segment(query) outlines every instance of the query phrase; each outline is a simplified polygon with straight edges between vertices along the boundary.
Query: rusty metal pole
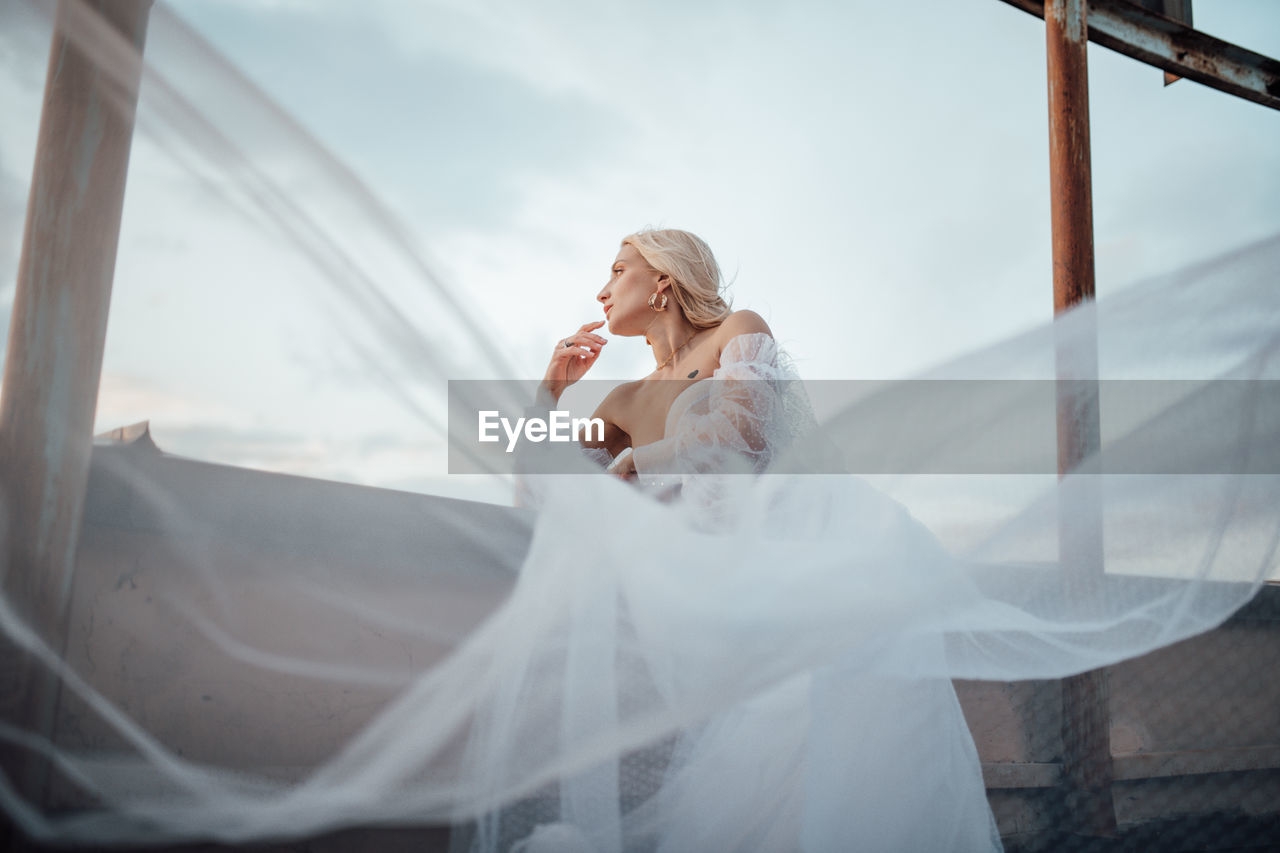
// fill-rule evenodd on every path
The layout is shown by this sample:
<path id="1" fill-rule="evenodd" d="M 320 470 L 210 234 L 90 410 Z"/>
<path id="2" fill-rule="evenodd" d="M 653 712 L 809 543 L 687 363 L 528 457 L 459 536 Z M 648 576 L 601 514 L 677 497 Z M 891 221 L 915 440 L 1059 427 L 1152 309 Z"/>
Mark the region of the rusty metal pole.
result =
<path id="1" fill-rule="evenodd" d="M 1045 0 L 1045 15 L 1047 44 L 1054 290 L 1055 315 L 1095 295 L 1091 187 L 1091 162 L 1088 93 L 1086 0 Z"/>
<path id="2" fill-rule="evenodd" d="M 1047 47 L 1055 315 L 1095 297 L 1087 56 L 1087 0 L 1047 0 L 1044 5 Z M 1108 677 L 1103 669 L 1063 679 L 1063 765 L 1069 815 L 1075 831 L 1094 836 L 1114 836 L 1116 828 L 1113 799 Z M 1058 408 L 1059 474 L 1065 475 L 1101 446 L 1097 390 L 1096 381 L 1096 338 L 1073 341 L 1069 365 L 1060 351 L 1059 376 L 1070 374 L 1069 382 L 1060 384 Z M 1101 507 L 1087 499 L 1080 505 L 1060 508 L 1060 558 L 1068 573 L 1066 595 L 1076 595 L 1087 589 L 1096 593 L 1104 582 Z"/>
<path id="3" fill-rule="evenodd" d="M 3 592 L 15 609 L 57 654 L 63 652 L 78 536 L 89 469 L 92 435 L 141 67 L 141 54 L 152 0 L 60 0 L 56 15 L 0 399 L 0 495 L 5 513 Z M 0 715 L 50 738 L 58 696 L 58 680 L 28 657 L 7 661 Z M 46 762 L 27 754 L 19 785 L 29 797 L 39 798 L 45 793 Z M 101 68 L 83 50 L 85 37 L 112 42 L 115 68 Z"/>

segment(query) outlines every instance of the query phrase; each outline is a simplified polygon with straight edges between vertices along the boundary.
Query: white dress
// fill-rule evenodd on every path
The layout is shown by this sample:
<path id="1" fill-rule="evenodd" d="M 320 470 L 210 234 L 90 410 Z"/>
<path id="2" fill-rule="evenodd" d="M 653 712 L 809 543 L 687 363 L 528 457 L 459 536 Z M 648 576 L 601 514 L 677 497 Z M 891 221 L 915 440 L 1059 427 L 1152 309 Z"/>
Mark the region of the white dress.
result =
<path id="1" fill-rule="evenodd" d="M 658 820 L 659 850 L 998 850 L 1001 844 L 987 802 L 976 750 L 949 678 L 905 679 L 874 674 L 866 663 L 876 650 L 853 649 L 721 713 L 684 737 L 682 760 L 670 773 Z M 751 333 L 728 341 L 710 386 L 685 391 L 667 418 L 667 439 L 636 451 L 641 482 L 663 480 L 662 474 L 647 473 L 663 464 L 679 472 L 683 456 L 682 491 L 692 512 L 704 509 L 713 526 L 732 530 L 747 498 L 743 491 L 760 485 L 741 475 L 717 476 L 738 457 L 760 473 L 797 442 L 816 441 L 815 423 L 796 373 L 771 336 Z M 783 478 L 767 513 L 752 520 L 782 537 L 814 535 L 810 519 L 819 514 L 828 518 L 836 505 L 827 497 L 817 499 L 803 480 Z M 897 528 L 901 535 L 930 537 L 900 514 L 896 506 L 850 481 L 837 487 L 854 490 L 853 503 L 841 505 L 846 524 L 858 517 L 874 519 L 866 534 L 878 537 Z M 812 472 L 841 473 L 830 448 L 809 447 Z M 915 655 L 941 655 L 939 642 L 902 638 Z M 874 794 L 878 790 L 895 792 L 892 800 Z"/>

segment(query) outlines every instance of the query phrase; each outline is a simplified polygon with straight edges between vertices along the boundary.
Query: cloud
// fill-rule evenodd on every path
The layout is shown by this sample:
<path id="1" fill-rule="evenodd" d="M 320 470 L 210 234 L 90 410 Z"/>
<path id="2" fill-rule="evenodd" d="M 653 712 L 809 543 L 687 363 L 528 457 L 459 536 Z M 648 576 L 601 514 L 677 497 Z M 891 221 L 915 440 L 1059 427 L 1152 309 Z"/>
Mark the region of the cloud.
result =
<path id="1" fill-rule="evenodd" d="M 495 227 L 510 223 L 512 211 L 520 208 L 523 176 L 544 173 L 570 179 L 593 163 L 606 161 L 624 142 L 619 112 L 568 93 L 550 93 L 479 62 L 430 50 L 406 51 L 392 28 L 375 13 L 343 14 L 341 9 L 284 4 L 252 9 L 211 4 L 178 9 L 265 90 L 281 101 L 315 133 L 400 208 L 428 229 L 444 226 Z"/>

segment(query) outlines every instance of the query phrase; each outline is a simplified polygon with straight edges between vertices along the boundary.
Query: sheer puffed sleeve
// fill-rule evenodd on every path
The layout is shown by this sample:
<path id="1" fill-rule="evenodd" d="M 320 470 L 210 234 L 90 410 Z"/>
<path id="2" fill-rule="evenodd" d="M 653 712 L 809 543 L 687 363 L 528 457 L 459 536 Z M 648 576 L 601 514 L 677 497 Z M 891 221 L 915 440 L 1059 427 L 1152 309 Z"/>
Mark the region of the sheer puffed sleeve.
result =
<path id="1" fill-rule="evenodd" d="M 665 488 L 680 484 L 688 487 L 690 477 L 705 475 L 760 473 L 796 433 L 799 422 L 811 419 L 806 402 L 796 399 L 796 372 L 771 335 L 764 333 L 747 333 L 728 340 L 721 353 L 719 367 L 709 379 L 693 383 L 676 398 L 668 412 L 664 439 L 633 450 L 639 485 L 650 488 Z"/>

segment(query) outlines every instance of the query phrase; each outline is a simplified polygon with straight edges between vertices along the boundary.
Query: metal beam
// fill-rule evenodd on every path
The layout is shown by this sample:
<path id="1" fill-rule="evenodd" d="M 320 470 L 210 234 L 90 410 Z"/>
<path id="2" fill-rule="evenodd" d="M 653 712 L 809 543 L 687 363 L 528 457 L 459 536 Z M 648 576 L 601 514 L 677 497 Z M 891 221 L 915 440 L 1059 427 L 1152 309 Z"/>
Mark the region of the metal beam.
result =
<path id="1" fill-rule="evenodd" d="M 1189 27 L 1194 27 L 1191 4 L 1191 0 L 1131 0 L 1144 8 Z M 1165 86 L 1170 85 L 1182 78 L 1165 70 L 1163 74 Z"/>
<path id="2" fill-rule="evenodd" d="M 1274 109 L 1280 109 L 1280 61 L 1216 38 L 1124 0 L 1090 0 L 1088 7 L 1088 38 L 1095 43 L 1170 73 Z M 1003 0 L 1009 4 L 1043 19 L 1045 0 Z"/>

